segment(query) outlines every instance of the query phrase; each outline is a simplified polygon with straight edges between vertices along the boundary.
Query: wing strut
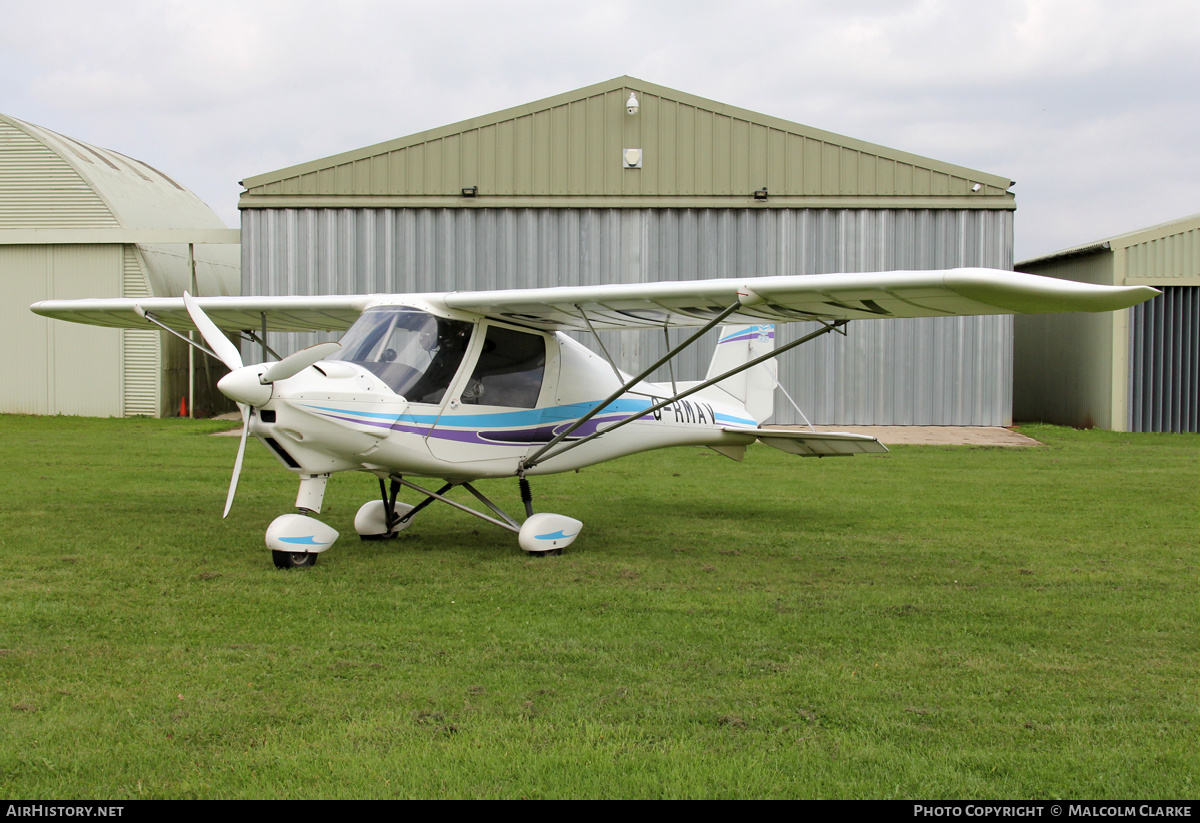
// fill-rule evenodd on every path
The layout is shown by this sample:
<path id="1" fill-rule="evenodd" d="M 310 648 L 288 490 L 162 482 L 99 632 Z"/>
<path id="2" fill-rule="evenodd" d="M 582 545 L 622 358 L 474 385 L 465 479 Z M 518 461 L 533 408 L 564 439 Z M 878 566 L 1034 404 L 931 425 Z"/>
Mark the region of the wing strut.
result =
<path id="1" fill-rule="evenodd" d="M 678 390 L 675 376 L 673 360 L 670 360 L 668 364 L 669 371 L 672 389 L 673 392 L 678 392 Z M 663 328 L 665 347 L 669 350 L 671 347 L 669 328 L 666 324 Z"/>
<path id="2" fill-rule="evenodd" d="M 686 340 L 674 348 L 648 368 L 622 385 L 593 408 L 556 436 L 548 443 L 522 462 L 522 472 L 537 464 L 541 457 L 577 429 L 599 413 L 611 403 L 666 362 L 672 359 L 708 331 L 717 326 L 731 314 L 742 307 L 743 303 L 739 300 L 723 310 Z M 591 439 L 594 435 L 576 442 L 581 443 Z"/>
<path id="3" fill-rule="evenodd" d="M 224 362 L 220 356 L 216 354 L 213 350 L 201 344 L 187 336 L 173 329 L 161 322 L 149 312 L 145 311 L 141 306 L 135 304 L 133 309 L 136 314 L 148 322 L 173 335 L 202 353 L 219 361 Z"/>
<path id="4" fill-rule="evenodd" d="M 637 412 L 600 431 L 561 447 L 547 455 L 548 451 L 568 434 L 638 382 L 661 364 L 662 359 L 647 371 L 622 386 L 620 392 L 605 399 L 590 412 L 553 440 L 521 463 L 521 471 L 526 471 L 545 459 L 549 459 L 643 417 L 761 363 L 824 334 L 836 331 L 844 334 L 841 328 L 849 323 L 849 319 L 840 319 L 830 323 L 823 322 L 822 328 L 783 346 L 751 360 L 710 379 L 706 380 L 648 408 Z M 669 353 L 664 360 L 671 357 L 688 346 L 706 327 Z M 738 306 L 736 305 L 717 317 L 721 319 Z"/>
<path id="5" fill-rule="evenodd" d="M 575 307 L 579 312 L 586 325 L 596 341 L 617 378 L 619 383 L 622 379 L 620 372 L 615 361 L 609 353 L 603 341 L 599 336 L 583 308 L 576 303 Z"/>
<path id="6" fill-rule="evenodd" d="M 250 329 L 239 331 L 239 338 L 246 339 L 260 346 L 262 362 L 268 362 L 268 354 L 277 361 L 284 359 L 274 349 L 267 345 L 266 341 L 265 334 L 261 335 L 255 331 Z"/>

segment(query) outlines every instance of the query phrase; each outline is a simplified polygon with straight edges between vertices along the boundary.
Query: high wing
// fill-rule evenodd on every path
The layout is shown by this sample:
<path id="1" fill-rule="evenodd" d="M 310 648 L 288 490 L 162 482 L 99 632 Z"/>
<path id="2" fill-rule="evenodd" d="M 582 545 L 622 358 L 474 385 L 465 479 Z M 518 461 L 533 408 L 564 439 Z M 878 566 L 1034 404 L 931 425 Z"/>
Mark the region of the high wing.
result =
<path id="1" fill-rule="evenodd" d="M 329 296 L 225 297 L 196 298 L 196 302 L 221 330 L 232 331 L 262 329 L 264 314 L 270 331 L 344 331 L 350 327 L 372 300 L 370 295 Z M 136 312 L 138 307 L 165 325 L 180 331 L 192 330 L 196 328 L 181 298 L 145 298 L 141 299 L 97 299 L 41 301 L 30 306 L 34 313 L 55 319 L 108 327 L 141 329 L 147 327 L 147 321 Z"/>
<path id="2" fill-rule="evenodd" d="M 361 295 L 197 298 L 197 302 L 218 327 L 230 331 L 266 328 L 271 331 L 346 330 L 368 306 L 409 301 L 482 315 L 543 329 L 611 330 L 703 325 L 730 306 L 741 304 L 725 323 L 748 323 L 953 316 L 995 314 L 1111 311 L 1144 302 L 1160 292 L 1147 286 L 1102 286 L 992 269 L 961 268 L 948 270 L 831 274 L 404 295 Z M 195 328 L 180 298 L 47 300 L 30 307 L 38 315 L 101 326 L 145 328 L 138 307 L 169 327 L 183 331 Z"/>
<path id="3" fill-rule="evenodd" d="M 945 270 L 830 274 L 634 284 L 449 293 L 442 298 L 448 307 L 549 329 L 587 329 L 589 324 L 597 330 L 703 325 L 736 301 L 743 306 L 725 321 L 754 323 L 811 320 L 821 321 L 1000 314 L 1110 311 L 1138 304 L 1160 293 L 1147 286 L 1101 286 L 994 269 L 960 268 Z"/>

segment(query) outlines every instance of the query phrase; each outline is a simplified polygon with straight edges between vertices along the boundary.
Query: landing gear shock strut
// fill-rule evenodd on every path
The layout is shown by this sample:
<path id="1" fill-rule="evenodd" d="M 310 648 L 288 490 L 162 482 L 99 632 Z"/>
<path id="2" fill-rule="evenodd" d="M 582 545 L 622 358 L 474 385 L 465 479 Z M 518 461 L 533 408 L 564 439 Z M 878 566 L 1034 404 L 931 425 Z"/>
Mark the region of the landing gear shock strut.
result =
<path id="1" fill-rule="evenodd" d="M 521 498 L 525 508 L 527 518 L 533 516 L 532 493 L 530 483 L 522 472 L 518 476 Z"/>

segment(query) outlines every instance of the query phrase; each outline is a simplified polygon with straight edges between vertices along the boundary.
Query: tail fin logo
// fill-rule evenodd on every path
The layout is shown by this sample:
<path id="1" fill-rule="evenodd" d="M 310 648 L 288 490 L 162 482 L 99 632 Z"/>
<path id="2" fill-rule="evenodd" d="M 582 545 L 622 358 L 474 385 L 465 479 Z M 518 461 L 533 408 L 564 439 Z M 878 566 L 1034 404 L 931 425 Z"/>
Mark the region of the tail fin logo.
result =
<path id="1" fill-rule="evenodd" d="M 720 339 L 717 344 L 751 341 L 761 343 L 766 343 L 774 340 L 774 324 L 765 324 L 740 328 L 727 334 Z"/>

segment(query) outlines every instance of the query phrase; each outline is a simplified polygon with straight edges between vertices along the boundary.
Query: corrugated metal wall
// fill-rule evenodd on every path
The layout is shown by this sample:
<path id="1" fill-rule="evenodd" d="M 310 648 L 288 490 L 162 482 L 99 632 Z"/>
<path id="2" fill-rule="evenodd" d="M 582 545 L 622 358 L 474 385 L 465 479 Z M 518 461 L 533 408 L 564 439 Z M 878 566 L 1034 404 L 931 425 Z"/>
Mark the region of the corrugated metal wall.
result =
<path id="1" fill-rule="evenodd" d="M 160 332 L 153 329 L 144 330 L 122 329 L 121 333 L 123 400 L 123 415 L 128 416 L 141 415 L 158 417 L 160 409 Z M 131 244 L 124 247 L 124 265 L 122 287 L 122 296 L 128 298 L 150 297 L 151 293 L 146 275 L 136 247 Z"/>
<path id="2" fill-rule="evenodd" d="M 587 209 L 376 209 L 248 209 L 243 211 L 243 292 L 249 294 L 397 293 L 861 271 L 979 266 L 1011 269 L 1012 212 L 997 210 Z M 782 357 L 780 379 L 814 424 L 1008 425 L 1011 421 L 1011 320 L 1010 316 L 854 322 L 845 337 L 831 335 Z M 665 351 L 662 332 L 607 335 L 605 342 L 627 371 L 635 371 Z M 711 341 L 680 358 L 675 369 L 679 380 L 702 377 L 711 353 Z M 286 339 L 273 335 L 270 342 L 283 353 L 317 341 L 315 334 Z M 800 422 L 798 414 L 780 397 L 775 422 Z M 805 333 L 805 323 L 784 328 L 783 341 Z"/>
<path id="3" fill-rule="evenodd" d="M 1176 287 L 1166 286 L 1161 296 L 1133 308 L 1130 339 L 1131 390 L 1130 401 L 1130 430 L 1137 432 L 1200 432 L 1200 287 Z"/>
<path id="4" fill-rule="evenodd" d="M 117 295 L 122 271 L 121 246 L 80 244 L 71 246 L 51 245 L 0 245 L 0 324 L 9 356 L 0 390 L 0 412 L 11 413 L 112 416 L 121 414 L 119 340 L 113 330 L 49 320 L 29 312 L 29 304 L 41 300 Z"/>
<path id="5" fill-rule="evenodd" d="M 51 297 L 53 266 L 52 248 L 45 246 L 0 246 L 0 286 L 3 290 L 3 298 L 0 302 L 0 329 L 4 330 L 3 342 L 6 350 L 4 381 L 0 386 L 0 413 L 40 414 L 51 413 L 52 382 L 50 372 L 53 361 L 47 320 L 30 312 L 28 307 L 31 303 Z"/>
<path id="6" fill-rule="evenodd" d="M 1082 428 L 1120 428 L 1121 421 L 1113 419 L 1114 367 L 1114 321 L 1111 313 L 1075 313 L 1071 314 L 1021 315 L 1014 318 L 1014 354 L 1013 411 L 1016 422 L 1036 421 Z M 1053 260 L 1018 263 L 1017 268 L 1022 272 L 1099 285 L 1113 285 L 1113 256 L 1098 249 L 1091 253 L 1074 255 Z"/>

